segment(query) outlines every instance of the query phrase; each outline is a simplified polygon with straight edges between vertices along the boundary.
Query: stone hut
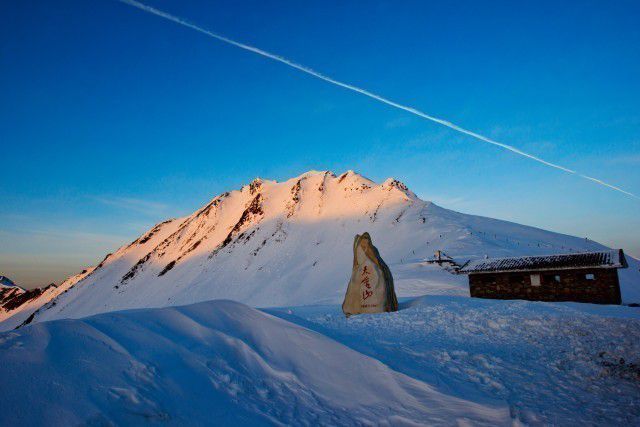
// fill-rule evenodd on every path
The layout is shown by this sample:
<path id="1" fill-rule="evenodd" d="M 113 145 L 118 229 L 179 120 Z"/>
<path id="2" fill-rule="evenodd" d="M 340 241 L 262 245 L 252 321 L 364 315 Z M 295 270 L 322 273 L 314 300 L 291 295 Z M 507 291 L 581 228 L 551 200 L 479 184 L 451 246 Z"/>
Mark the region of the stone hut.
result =
<path id="1" fill-rule="evenodd" d="M 541 301 L 569 301 L 604 304 L 621 304 L 621 296 L 617 269 L 628 267 L 623 250 L 608 251 L 505 258 L 485 259 L 469 262 L 459 270 L 459 274 L 468 274 L 469 278 L 470 293 L 472 297 L 499 299 L 519 299 Z"/>

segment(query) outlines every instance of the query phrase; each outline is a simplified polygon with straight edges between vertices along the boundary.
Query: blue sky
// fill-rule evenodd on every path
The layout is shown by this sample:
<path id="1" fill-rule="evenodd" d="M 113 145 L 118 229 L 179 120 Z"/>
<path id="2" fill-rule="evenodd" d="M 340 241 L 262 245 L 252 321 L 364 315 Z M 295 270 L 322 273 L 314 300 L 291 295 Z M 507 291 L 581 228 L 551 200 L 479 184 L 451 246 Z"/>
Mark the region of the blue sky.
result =
<path id="1" fill-rule="evenodd" d="M 100 260 L 106 254 L 166 217 L 188 214 L 220 192 L 239 187 L 257 176 L 281 180 L 311 169 L 341 172 L 351 168 L 377 181 L 394 175 L 422 197 L 456 210 L 504 219 L 594 239 L 640 257 L 640 201 L 540 164 L 318 80 L 283 65 L 221 43 L 193 31 L 112 0 L 32 1 L 0 2 L 0 137 L 2 160 L 0 192 L 0 272 L 29 287 L 54 281 Z M 146 3 L 232 38 L 284 56 L 336 78 L 454 122 L 479 133 L 640 194 L 640 2 L 358 2 L 175 1 L 157 0 Z"/>

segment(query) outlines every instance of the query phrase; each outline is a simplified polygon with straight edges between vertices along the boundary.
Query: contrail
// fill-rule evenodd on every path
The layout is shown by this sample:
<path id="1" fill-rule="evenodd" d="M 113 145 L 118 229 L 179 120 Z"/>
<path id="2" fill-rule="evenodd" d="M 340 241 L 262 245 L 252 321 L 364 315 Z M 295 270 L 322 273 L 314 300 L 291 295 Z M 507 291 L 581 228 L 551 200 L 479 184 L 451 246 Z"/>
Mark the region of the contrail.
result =
<path id="1" fill-rule="evenodd" d="M 470 136 L 474 138 L 510 151 L 543 164 L 583 178 L 640 200 L 638 196 L 613 185 L 562 166 L 545 160 L 514 147 L 494 140 L 482 135 L 466 129 L 446 120 L 429 115 L 412 107 L 406 106 L 361 88 L 334 79 L 303 65 L 297 63 L 288 59 L 252 46 L 233 40 L 200 27 L 183 19 L 157 9 L 134 0 L 119 0 L 121 2 L 187 27 L 223 42 L 282 63 L 293 68 L 335 85 L 366 96 L 383 103 L 447 127 L 456 131 Z"/>

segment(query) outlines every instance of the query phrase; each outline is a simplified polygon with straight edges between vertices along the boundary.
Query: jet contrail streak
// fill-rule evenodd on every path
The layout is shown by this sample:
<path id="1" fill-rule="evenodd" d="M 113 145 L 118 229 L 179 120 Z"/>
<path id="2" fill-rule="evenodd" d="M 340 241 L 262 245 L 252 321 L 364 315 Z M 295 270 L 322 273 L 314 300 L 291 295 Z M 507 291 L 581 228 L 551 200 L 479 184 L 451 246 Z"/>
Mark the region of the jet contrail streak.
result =
<path id="1" fill-rule="evenodd" d="M 288 59 L 252 46 L 233 40 L 205 29 L 180 18 L 134 0 L 119 0 L 121 2 L 166 19 L 204 34 L 223 42 L 282 63 L 317 78 L 338 86 L 363 95 L 383 103 L 431 121 L 490 144 L 497 146 L 551 167 L 567 172 L 638 199 L 640 198 L 634 194 L 595 178 L 581 174 L 573 170 L 545 160 L 514 147 L 491 139 L 450 122 L 427 114 L 414 108 L 400 104 L 396 102 L 361 88 L 334 79 L 303 65 L 298 64 Z"/>

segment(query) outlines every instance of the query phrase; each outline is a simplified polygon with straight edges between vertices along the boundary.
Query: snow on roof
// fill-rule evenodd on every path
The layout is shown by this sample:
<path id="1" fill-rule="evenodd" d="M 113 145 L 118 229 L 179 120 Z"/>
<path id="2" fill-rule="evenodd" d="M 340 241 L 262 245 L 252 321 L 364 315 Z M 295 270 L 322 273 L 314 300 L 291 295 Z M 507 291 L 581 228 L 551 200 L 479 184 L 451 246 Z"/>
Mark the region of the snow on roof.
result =
<path id="1" fill-rule="evenodd" d="M 464 274 L 515 271 L 550 270 L 561 269 L 575 269 L 595 267 L 598 268 L 627 268 L 627 263 L 622 250 L 619 250 L 549 255 L 541 256 L 530 256 L 503 258 L 483 259 L 471 262 L 461 268 L 458 272 Z"/>

